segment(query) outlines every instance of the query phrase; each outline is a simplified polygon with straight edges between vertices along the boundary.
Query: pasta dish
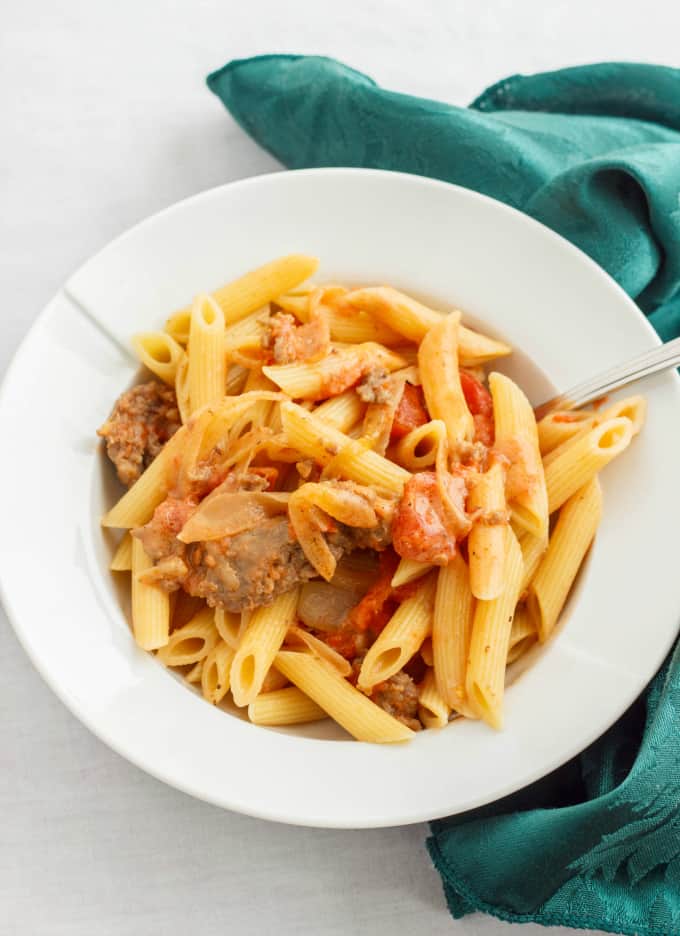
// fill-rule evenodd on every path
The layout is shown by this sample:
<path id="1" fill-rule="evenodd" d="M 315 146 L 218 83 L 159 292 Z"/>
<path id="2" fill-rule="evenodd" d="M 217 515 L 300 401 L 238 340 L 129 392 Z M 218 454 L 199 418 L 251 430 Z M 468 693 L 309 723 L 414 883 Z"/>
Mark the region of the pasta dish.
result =
<path id="1" fill-rule="evenodd" d="M 104 517 L 102 525 L 124 531 L 111 564 L 112 571 L 131 574 L 132 626 L 136 642 L 218 704 L 228 696 L 258 725 L 289 725 L 331 717 L 359 741 L 407 741 L 417 730 L 443 727 L 456 715 L 502 727 L 506 667 L 552 634 L 598 525 L 602 508 L 598 473 L 628 446 L 644 422 L 645 401 L 636 396 L 588 410 L 552 413 L 538 422 L 521 387 L 489 364 L 512 353 L 508 345 L 464 326 L 459 311 L 444 314 L 389 286 L 309 285 L 318 261 L 295 254 L 266 264 L 171 315 L 162 331 L 139 333 L 132 342 L 148 376 L 121 395 L 99 433 L 126 492 Z"/>

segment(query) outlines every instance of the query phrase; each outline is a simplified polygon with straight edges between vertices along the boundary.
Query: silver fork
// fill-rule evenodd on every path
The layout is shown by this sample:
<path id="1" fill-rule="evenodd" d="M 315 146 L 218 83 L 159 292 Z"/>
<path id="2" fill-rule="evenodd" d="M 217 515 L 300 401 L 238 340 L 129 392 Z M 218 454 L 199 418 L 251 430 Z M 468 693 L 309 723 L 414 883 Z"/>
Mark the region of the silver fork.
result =
<path id="1" fill-rule="evenodd" d="M 567 410 L 578 409 L 593 401 L 635 381 L 680 364 L 680 337 L 643 353 L 592 378 L 546 401 L 535 408 L 535 415 L 538 420 L 554 410 Z"/>

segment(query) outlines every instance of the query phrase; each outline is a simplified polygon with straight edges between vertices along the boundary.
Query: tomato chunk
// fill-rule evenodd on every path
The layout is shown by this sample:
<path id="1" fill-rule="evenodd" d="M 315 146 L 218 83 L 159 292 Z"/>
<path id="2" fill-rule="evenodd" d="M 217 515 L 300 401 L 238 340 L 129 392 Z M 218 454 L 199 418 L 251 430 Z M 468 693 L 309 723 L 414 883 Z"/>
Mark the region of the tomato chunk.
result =
<path id="1" fill-rule="evenodd" d="M 476 440 L 488 446 L 493 444 L 494 436 L 493 402 L 488 390 L 476 377 L 464 370 L 460 370 L 461 385 L 468 408 L 474 419 Z"/>
<path id="2" fill-rule="evenodd" d="M 422 562 L 443 565 L 455 557 L 457 549 L 456 530 L 447 515 L 440 496 L 437 475 L 433 472 L 420 472 L 413 475 L 406 485 L 392 527 L 393 547 L 400 556 Z M 449 498 L 459 505 L 460 513 L 464 515 L 466 489 L 463 477 L 450 475 L 447 482 Z"/>
<path id="3" fill-rule="evenodd" d="M 367 645 L 366 636 L 370 635 L 374 640 L 383 629 L 398 606 L 392 599 L 392 590 L 391 582 L 398 564 L 398 558 L 391 549 L 381 553 L 379 577 L 359 602 L 350 612 L 340 628 L 334 633 L 328 635 L 324 638 L 327 643 L 348 660 L 353 660 L 362 648 L 365 650 Z"/>
<path id="4" fill-rule="evenodd" d="M 419 426 L 423 425 L 429 421 L 429 416 L 425 405 L 423 392 L 421 388 L 405 383 L 402 395 L 394 417 L 391 432 L 391 441 L 397 441 Z"/>

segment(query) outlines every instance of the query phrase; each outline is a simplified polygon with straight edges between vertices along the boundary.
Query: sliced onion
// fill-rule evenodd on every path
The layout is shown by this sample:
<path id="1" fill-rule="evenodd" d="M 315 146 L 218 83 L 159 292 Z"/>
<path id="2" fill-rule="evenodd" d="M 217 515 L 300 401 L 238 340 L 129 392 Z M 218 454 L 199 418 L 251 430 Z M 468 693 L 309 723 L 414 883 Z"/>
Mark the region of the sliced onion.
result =
<path id="1" fill-rule="evenodd" d="M 299 619 L 308 627 L 316 630 L 332 632 L 339 628 L 349 612 L 359 602 L 356 593 L 338 588 L 325 582 L 314 582 L 305 583 L 301 590 L 297 611 Z"/>
<path id="2" fill-rule="evenodd" d="M 287 513 L 287 497 L 265 492 L 224 492 L 215 496 L 211 495 L 202 502 L 183 527 L 177 539 L 185 543 L 213 540 L 232 535 L 251 529 L 274 516 Z"/>

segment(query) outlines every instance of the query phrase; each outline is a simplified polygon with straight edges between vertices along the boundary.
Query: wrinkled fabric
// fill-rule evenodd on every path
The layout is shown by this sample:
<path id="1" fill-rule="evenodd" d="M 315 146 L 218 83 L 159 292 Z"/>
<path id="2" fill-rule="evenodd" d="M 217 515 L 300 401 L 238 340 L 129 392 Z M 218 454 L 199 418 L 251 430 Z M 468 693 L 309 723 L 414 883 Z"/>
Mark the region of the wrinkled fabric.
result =
<path id="1" fill-rule="evenodd" d="M 358 166 L 405 171 L 447 180 L 497 198 L 550 226 L 592 256 L 636 300 L 664 341 L 680 335 L 680 70 L 652 65 L 609 63 L 505 79 L 487 90 L 466 109 L 384 90 L 365 75 L 327 58 L 273 55 L 233 62 L 208 77 L 208 84 L 243 128 L 288 167 Z M 507 920 L 607 930 L 620 933 L 680 936 L 680 649 L 676 648 L 645 694 L 609 732 L 569 764 L 525 790 L 476 811 L 432 823 L 428 849 L 443 880 L 448 906 L 456 918 L 477 909 Z"/>

